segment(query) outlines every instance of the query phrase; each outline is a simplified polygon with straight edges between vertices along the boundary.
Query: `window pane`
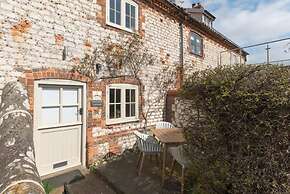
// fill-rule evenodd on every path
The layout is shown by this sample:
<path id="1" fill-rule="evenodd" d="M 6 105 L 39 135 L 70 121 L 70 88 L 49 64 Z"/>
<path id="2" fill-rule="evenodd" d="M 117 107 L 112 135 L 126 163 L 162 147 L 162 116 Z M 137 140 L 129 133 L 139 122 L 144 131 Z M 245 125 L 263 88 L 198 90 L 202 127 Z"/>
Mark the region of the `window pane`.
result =
<path id="1" fill-rule="evenodd" d="M 191 41 L 194 42 L 195 42 L 195 36 L 193 35 L 191 35 Z"/>
<path id="2" fill-rule="evenodd" d="M 126 102 L 130 102 L 130 90 L 128 89 L 126 89 Z"/>
<path id="3" fill-rule="evenodd" d="M 115 9 L 115 0 L 110 0 L 110 9 Z"/>
<path id="4" fill-rule="evenodd" d="M 58 106 L 59 104 L 59 88 L 42 88 L 42 105 L 45 106 Z"/>
<path id="5" fill-rule="evenodd" d="M 43 126 L 54 125 L 59 124 L 59 107 L 55 107 L 57 108 L 42 108 L 41 115 L 41 125 Z"/>
<path id="6" fill-rule="evenodd" d="M 135 22 L 135 18 L 131 18 L 131 29 L 134 30 L 135 30 L 136 26 L 135 25 L 136 20 Z"/>
<path id="7" fill-rule="evenodd" d="M 115 23 L 119 25 L 121 25 L 121 16 L 120 12 L 116 12 L 116 22 Z"/>
<path id="8" fill-rule="evenodd" d="M 121 102 L 121 89 L 116 89 L 116 101 L 114 102 L 119 103 Z"/>
<path id="9" fill-rule="evenodd" d="M 121 0 L 116 0 L 116 11 L 120 12 L 121 10 Z"/>
<path id="10" fill-rule="evenodd" d="M 201 52 L 200 47 L 196 47 L 196 54 L 201 55 Z"/>
<path id="11" fill-rule="evenodd" d="M 77 105 L 78 103 L 78 89 L 64 89 L 66 88 L 63 89 L 62 104 L 67 105 Z"/>
<path id="12" fill-rule="evenodd" d="M 115 89 L 110 89 L 109 92 L 110 90 L 109 94 L 109 98 L 110 100 L 109 99 L 110 103 L 114 103 L 115 101 Z"/>
<path id="13" fill-rule="evenodd" d="M 131 90 L 131 102 L 135 102 L 135 94 L 136 96 L 135 90 Z"/>
<path id="14" fill-rule="evenodd" d="M 62 121 L 60 122 L 64 123 L 68 123 L 77 122 L 78 120 L 78 107 L 76 106 L 74 107 L 63 107 L 62 112 Z"/>
<path id="15" fill-rule="evenodd" d="M 135 107 L 136 109 L 135 104 L 131 104 L 131 118 L 132 116 L 136 116 L 135 113 L 136 115 L 135 111 Z"/>
<path id="16" fill-rule="evenodd" d="M 115 11 L 111 9 L 110 10 L 110 22 L 115 23 Z"/>
<path id="17" fill-rule="evenodd" d="M 192 52 L 195 53 L 195 49 L 196 45 L 195 42 L 195 38 L 192 38 L 191 40 L 191 44 Z"/>
<path id="18" fill-rule="evenodd" d="M 130 104 L 126 104 L 126 117 L 130 117 Z"/>
<path id="19" fill-rule="evenodd" d="M 130 17 L 128 16 L 126 16 L 126 19 L 125 24 L 126 28 L 131 28 L 130 21 Z"/>
<path id="20" fill-rule="evenodd" d="M 130 16 L 130 4 L 126 3 L 126 8 L 125 9 L 126 15 Z"/>
<path id="21" fill-rule="evenodd" d="M 136 6 L 131 5 L 131 17 L 136 18 L 135 7 Z"/>
<path id="22" fill-rule="evenodd" d="M 111 119 L 115 118 L 115 105 L 110 105 L 109 108 L 109 118 Z"/>
<path id="23" fill-rule="evenodd" d="M 121 118 L 121 105 L 120 104 L 116 104 L 116 118 Z"/>

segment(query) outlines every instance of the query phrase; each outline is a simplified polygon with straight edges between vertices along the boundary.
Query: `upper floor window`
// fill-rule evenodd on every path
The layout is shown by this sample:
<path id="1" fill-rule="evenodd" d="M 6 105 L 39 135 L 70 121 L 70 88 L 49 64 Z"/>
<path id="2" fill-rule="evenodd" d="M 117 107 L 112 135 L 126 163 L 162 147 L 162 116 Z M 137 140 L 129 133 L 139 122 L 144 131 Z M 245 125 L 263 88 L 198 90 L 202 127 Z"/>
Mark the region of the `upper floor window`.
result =
<path id="1" fill-rule="evenodd" d="M 190 49 L 192 53 L 197 55 L 202 56 L 203 54 L 203 41 L 201 36 L 193 32 L 191 32 L 190 37 Z"/>
<path id="2" fill-rule="evenodd" d="M 127 31 L 134 32 L 139 29 L 138 28 L 138 5 L 132 0 L 107 0 L 107 24 Z"/>
<path id="3" fill-rule="evenodd" d="M 123 123 L 126 122 L 134 121 L 138 120 L 138 90 L 138 86 L 129 84 L 112 84 L 107 87 L 107 110 L 106 123 L 109 124 Z"/>

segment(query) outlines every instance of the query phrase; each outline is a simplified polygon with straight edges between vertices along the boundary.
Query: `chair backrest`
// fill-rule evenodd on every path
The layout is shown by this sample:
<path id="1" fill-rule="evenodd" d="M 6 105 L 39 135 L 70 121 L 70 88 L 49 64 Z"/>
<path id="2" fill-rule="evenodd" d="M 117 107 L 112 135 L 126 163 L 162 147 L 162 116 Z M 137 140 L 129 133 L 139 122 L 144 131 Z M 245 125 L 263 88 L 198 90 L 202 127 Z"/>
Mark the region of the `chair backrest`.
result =
<path id="1" fill-rule="evenodd" d="M 156 128 L 161 128 L 159 129 L 166 128 L 174 128 L 175 127 L 172 123 L 161 121 L 162 122 L 157 122 L 156 124 Z"/>
<path id="2" fill-rule="evenodd" d="M 150 135 L 143 133 L 140 132 L 135 130 L 133 133 L 134 133 L 137 138 L 141 140 L 146 141 L 146 140 Z"/>
<path id="3" fill-rule="evenodd" d="M 158 146 L 155 145 L 158 145 L 154 138 L 154 137 L 151 136 L 147 134 L 139 132 L 140 131 L 135 131 L 132 133 L 134 133 L 137 139 L 137 141 L 136 139 L 137 145 L 139 149 L 140 150 L 144 152 L 151 152 L 156 151 L 158 150 Z"/>
<path id="4" fill-rule="evenodd" d="M 137 139 L 136 138 L 137 145 L 139 149 L 143 149 L 146 143 L 145 144 L 147 137 L 148 139 L 149 135 L 144 133 L 142 133 L 138 131 L 134 131 L 133 133 L 134 133 Z"/>

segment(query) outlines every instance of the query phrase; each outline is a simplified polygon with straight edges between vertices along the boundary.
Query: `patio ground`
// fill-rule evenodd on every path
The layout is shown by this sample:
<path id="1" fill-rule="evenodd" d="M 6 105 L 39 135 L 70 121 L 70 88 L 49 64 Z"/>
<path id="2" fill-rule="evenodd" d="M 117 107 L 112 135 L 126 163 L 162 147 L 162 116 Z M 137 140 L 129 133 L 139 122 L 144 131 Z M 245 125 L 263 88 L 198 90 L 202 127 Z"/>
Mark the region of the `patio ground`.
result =
<path id="1" fill-rule="evenodd" d="M 151 160 L 149 155 L 146 159 L 145 157 L 144 166 L 141 176 L 137 176 L 137 165 L 138 153 L 131 151 L 127 151 L 121 155 L 109 160 L 102 165 L 98 165 L 95 169 L 96 174 L 103 178 L 117 193 L 124 194 L 172 194 L 179 193 L 180 189 L 178 180 L 177 182 L 174 178 L 167 179 L 163 188 L 161 186 L 161 170 L 154 156 Z"/>
<path id="2" fill-rule="evenodd" d="M 161 186 L 161 171 L 160 164 L 157 162 L 155 157 L 148 156 L 145 158 L 144 165 L 141 176 L 137 176 L 137 166 L 138 152 L 129 149 L 119 156 L 109 155 L 106 160 L 93 167 L 91 171 L 84 169 L 80 169 L 45 180 L 47 182 L 54 188 L 50 194 L 64 194 L 64 183 L 67 183 L 67 190 L 69 194 L 175 194 L 180 193 L 180 185 L 176 178 L 168 178 L 166 179 L 164 187 Z"/>
<path id="3" fill-rule="evenodd" d="M 64 192 L 64 184 L 67 183 L 67 187 L 66 191 L 70 194 L 116 194 L 116 192 L 105 182 L 97 175 L 94 173 L 86 169 L 81 168 L 50 178 L 47 179 L 43 181 L 45 185 L 48 185 L 48 187 L 52 188 L 52 189 L 49 194 L 68 194 Z"/>

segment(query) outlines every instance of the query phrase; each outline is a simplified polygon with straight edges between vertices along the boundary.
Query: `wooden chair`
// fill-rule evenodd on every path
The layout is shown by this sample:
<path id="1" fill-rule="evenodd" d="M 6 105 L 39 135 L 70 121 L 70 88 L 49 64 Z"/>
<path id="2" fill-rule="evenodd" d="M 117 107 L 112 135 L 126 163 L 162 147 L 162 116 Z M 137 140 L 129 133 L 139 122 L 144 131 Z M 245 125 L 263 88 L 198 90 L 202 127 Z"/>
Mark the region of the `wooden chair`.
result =
<path id="1" fill-rule="evenodd" d="M 144 133 L 142 133 L 138 131 L 134 131 L 134 133 L 137 139 L 136 142 L 137 142 L 137 146 L 140 151 L 140 153 L 137 164 L 137 169 L 139 166 L 138 175 L 140 177 L 145 157 L 145 155 L 152 155 L 152 154 L 156 155 L 156 157 L 160 154 L 162 150 L 161 146 L 157 140 L 154 137 Z"/>
<path id="2" fill-rule="evenodd" d="M 189 165 L 190 165 L 190 161 L 188 157 L 187 157 L 182 145 L 175 147 L 171 147 L 169 148 L 169 152 L 171 155 L 173 159 L 171 166 L 170 176 L 172 176 L 175 164 L 176 163 L 177 163 L 182 167 L 181 178 L 181 194 L 185 193 L 184 192 L 185 176 L 185 172 Z"/>
<path id="3" fill-rule="evenodd" d="M 174 128 L 175 127 L 172 123 L 168 122 L 160 121 L 162 122 L 157 122 L 156 124 L 156 128 Z"/>

